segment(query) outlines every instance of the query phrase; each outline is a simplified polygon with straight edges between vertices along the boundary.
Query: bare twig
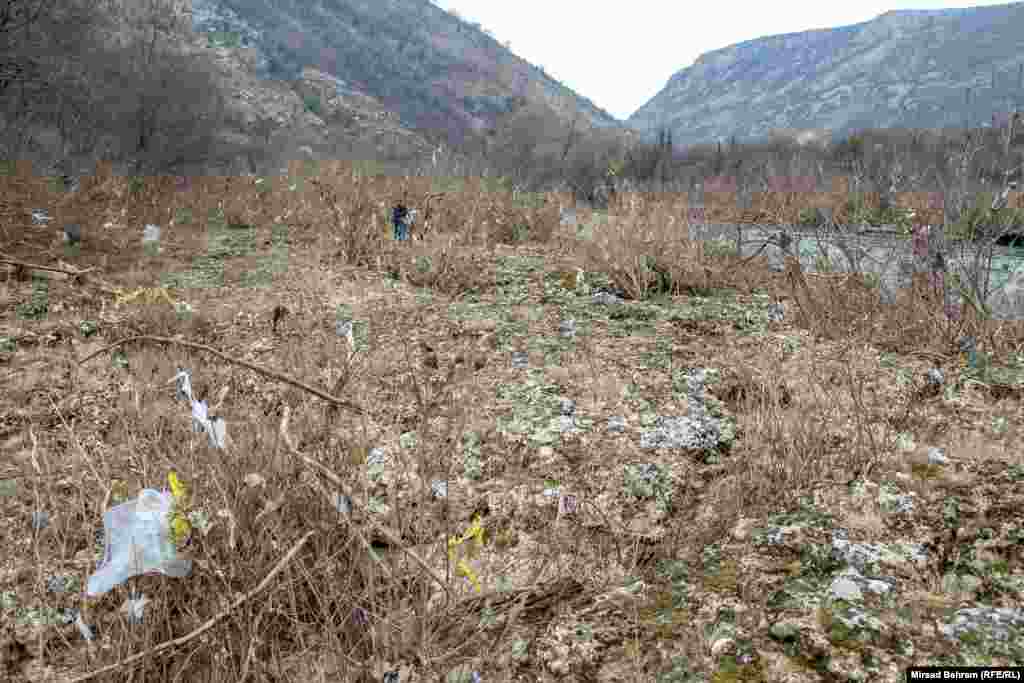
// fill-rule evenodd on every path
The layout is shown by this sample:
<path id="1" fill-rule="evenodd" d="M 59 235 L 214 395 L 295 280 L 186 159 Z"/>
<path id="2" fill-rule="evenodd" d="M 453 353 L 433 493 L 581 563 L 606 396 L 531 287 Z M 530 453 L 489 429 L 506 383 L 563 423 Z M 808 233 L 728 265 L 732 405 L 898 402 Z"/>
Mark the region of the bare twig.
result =
<path id="1" fill-rule="evenodd" d="M 146 335 L 140 335 L 122 339 L 92 353 L 79 361 L 80 366 L 97 356 L 130 342 L 139 341 L 150 341 L 165 344 L 174 344 L 197 350 L 208 352 L 227 362 L 245 367 L 262 375 L 291 385 L 304 390 L 335 405 L 347 408 L 361 415 L 365 414 L 365 410 L 361 407 L 348 401 L 335 397 L 298 380 L 268 369 L 262 368 L 246 361 L 228 356 L 217 350 L 205 345 L 180 339 Z"/>
<path id="2" fill-rule="evenodd" d="M 291 410 L 286 405 L 280 428 L 280 433 L 290 452 L 298 457 L 306 464 L 322 473 L 328 480 L 341 489 L 354 505 L 355 498 L 351 490 L 340 477 L 323 464 L 302 453 L 296 448 L 292 439 L 288 433 L 288 417 Z M 451 598 L 450 591 L 446 582 L 422 559 L 411 550 L 406 547 L 404 542 L 393 532 L 369 516 L 365 519 L 375 530 L 385 537 L 392 546 L 400 549 L 410 557 L 432 578 L 441 586 Z M 368 545 L 357 530 L 357 534 L 364 545 Z"/>
<path id="3" fill-rule="evenodd" d="M 24 268 L 63 273 L 72 276 L 77 277 L 95 270 L 95 267 L 78 270 L 74 270 L 34 264 L 18 260 L 6 258 L 0 258 L 0 263 L 24 267 Z"/>
<path id="4" fill-rule="evenodd" d="M 310 530 L 300 539 L 255 588 L 237 599 L 228 607 L 188 634 L 172 640 L 166 641 L 154 647 L 118 662 L 70 680 L 69 683 L 82 683 L 123 667 L 133 666 L 149 656 L 176 647 L 181 646 L 208 631 L 243 604 L 264 590 L 278 573 L 296 556 L 301 548 L 316 532 Z"/>

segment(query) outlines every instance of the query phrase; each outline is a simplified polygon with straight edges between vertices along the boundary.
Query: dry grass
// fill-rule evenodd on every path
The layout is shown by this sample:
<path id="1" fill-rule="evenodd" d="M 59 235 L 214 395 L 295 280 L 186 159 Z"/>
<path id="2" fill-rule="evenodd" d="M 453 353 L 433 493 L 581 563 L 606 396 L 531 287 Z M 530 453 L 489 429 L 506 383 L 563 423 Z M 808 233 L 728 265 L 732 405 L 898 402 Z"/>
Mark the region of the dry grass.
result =
<path id="1" fill-rule="evenodd" d="M 133 193 L 131 179 L 98 176 L 58 209 L 50 228 L 32 228 L 23 209 L 57 202 L 42 185 L 23 178 L 4 186 L 3 258 L 41 263 L 55 256 L 95 274 L 48 281 L 48 312 L 32 319 L 3 306 L 0 423 L 3 537 L 8 541 L 0 582 L 7 624 L 27 608 L 77 608 L 98 636 L 86 643 L 73 625 L 33 626 L 20 617 L 8 637 L 10 674 L 59 681 L 379 681 L 388 670 L 401 670 L 403 680 L 439 680 L 550 680 L 570 668 L 578 680 L 653 680 L 684 653 L 695 671 L 718 675 L 704 611 L 654 626 L 654 613 L 665 606 L 659 560 L 699 561 L 708 546 L 745 538 L 741 529 L 810 498 L 825 502 L 849 482 L 900 470 L 900 433 L 941 441 L 955 424 L 971 431 L 963 452 L 997 454 L 1021 427 L 1020 396 L 1013 384 L 996 404 L 994 381 L 965 385 L 955 401 L 931 395 L 919 377 L 934 365 L 956 374 L 955 339 L 970 330 L 995 358 L 1020 352 L 1020 327 L 970 319 L 952 328 L 923 290 L 887 307 L 857 278 L 812 277 L 791 262 L 785 275 L 689 241 L 677 197 L 624 196 L 588 239 L 558 224 L 559 196 L 533 202 L 484 190 L 477 180 L 365 177 L 340 164 L 259 183 L 241 178 L 147 179 Z M 139 576 L 92 602 L 79 591 L 94 566 L 104 509 L 144 488 L 163 488 L 172 469 L 191 487 L 192 505 L 213 523 L 205 533 L 196 526 L 182 552 L 194 561 L 188 577 Z M 697 367 L 721 368 L 721 382 L 710 389 L 735 421 L 736 438 L 712 460 L 697 453 L 642 452 L 631 436 L 605 433 L 604 420 L 618 414 L 635 430 L 649 413 L 686 414 L 675 371 Z M 525 415 L 551 391 L 575 399 L 578 412 L 595 417 L 593 431 L 547 443 L 501 428 L 508 415 Z M 570 276 L 578 268 L 602 276 L 636 301 L 655 299 L 674 315 L 653 314 L 645 302 L 625 319 L 585 312 Z M 670 515 L 622 493 L 623 465 L 653 461 L 670 464 L 677 489 Z M 194 393 L 226 420 L 230 442 L 220 451 L 191 429 L 189 409 L 168 383 L 181 366 L 192 371 Z M 394 243 L 387 220 L 391 202 L 446 191 L 423 241 Z M 757 606 L 765 597 L 736 583 L 749 566 L 734 558 L 704 586 Z M 78 253 L 60 256 L 53 228 L 73 216 L 87 235 Z M 176 272 L 169 296 L 193 307 L 186 315 L 159 298 L 125 296 Z M 877 508 L 850 511 L 850 526 L 871 534 L 887 528 Z M 12 272 L 0 285 L 0 301 L 25 301 L 34 286 Z M 525 351 L 544 389 L 522 389 L 525 376 L 508 361 L 513 351 Z M 165 226 L 161 254 L 144 254 L 139 233 L 146 222 Z M 788 303 L 784 323 L 755 323 L 765 296 Z M 143 624 L 131 624 L 119 608 L 134 593 L 150 599 Z M 355 353 L 333 328 L 340 308 L 358 323 Z M 577 498 L 575 513 L 543 496 L 553 479 Z M 447 539 L 459 539 L 480 591 L 449 556 Z M 558 341 L 558 323 L 569 311 L 582 328 L 572 342 Z M 60 572 L 75 576 L 78 588 L 55 594 L 46 582 Z M 921 497 L 963 482 L 915 478 Z M 997 434 L 980 417 L 994 405 L 1003 421 Z M 484 528 L 482 548 L 466 535 L 476 518 Z M 782 197 L 764 211 L 793 212 L 792 197 Z M 882 362 L 882 352 L 898 358 L 905 382 Z M 48 511 L 49 525 L 32 531 L 32 511 Z M 638 578 L 653 588 L 642 595 L 622 589 Z M 236 241 L 213 243 L 217 220 Z M 334 506 L 341 491 L 353 500 L 349 515 Z M 377 447 L 388 453 L 386 466 L 373 465 Z M 438 481 L 446 481 L 446 497 L 431 494 Z M 602 220 L 580 211 L 581 224 Z M 28 660 L 10 648 L 26 644 Z"/>

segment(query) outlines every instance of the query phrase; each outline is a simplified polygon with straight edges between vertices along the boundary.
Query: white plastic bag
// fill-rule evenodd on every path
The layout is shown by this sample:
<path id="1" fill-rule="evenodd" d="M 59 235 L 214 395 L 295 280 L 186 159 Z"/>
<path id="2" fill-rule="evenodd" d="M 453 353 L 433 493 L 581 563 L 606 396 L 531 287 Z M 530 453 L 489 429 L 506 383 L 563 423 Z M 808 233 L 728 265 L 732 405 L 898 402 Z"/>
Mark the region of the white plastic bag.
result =
<path id="1" fill-rule="evenodd" d="M 104 515 L 105 539 L 104 558 L 87 582 L 87 596 L 94 597 L 102 595 L 133 576 L 154 572 L 174 577 L 184 577 L 190 573 L 191 561 L 177 558 L 169 525 L 169 519 L 173 498 L 171 493 L 144 489 L 138 497 L 108 510 Z"/>

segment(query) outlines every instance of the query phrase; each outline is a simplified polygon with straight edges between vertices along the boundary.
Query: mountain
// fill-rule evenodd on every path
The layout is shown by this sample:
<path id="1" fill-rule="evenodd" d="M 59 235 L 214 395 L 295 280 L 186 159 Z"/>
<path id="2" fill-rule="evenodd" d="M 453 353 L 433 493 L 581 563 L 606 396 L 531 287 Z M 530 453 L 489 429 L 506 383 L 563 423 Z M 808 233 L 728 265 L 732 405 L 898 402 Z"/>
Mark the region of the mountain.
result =
<path id="1" fill-rule="evenodd" d="M 653 137 L 662 126 L 671 130 L 674 143 L 685 145 L 714 142 L 735 136 L 738 141 L 765 139 L 775 130 L 805 131 L 826 130 L 839 137 L 862 128 L 940 128 L 962 125 L 965 119 L 974 127 L 990 120 L 994 112 L 1006 112 L 1024 101 L 1024 2 L 1004 5 L 963 9 L 890 11 L 870 21 L 854 25 L 758 38 L 704 54 L 692 65 L 675 73 L 664 88 L 626 121 L 646 137 Z"/>
<path id="2" fill-rule="evenodd" d="M 272 173 L 295 158 L 366 160 L 382 163 L 385 170 L 406 170 L 430 159 L 443 143 L 448 161 L 459 162 L 484 157 L 475 169 L 521 168 L 533 154 L 562 154 L 567 142 L 593 131 L 616 139 L 637 137 L 633 130 L 500 44 L 486 29 L 421 0 L 105 0 L 61 0 L 36 13 L 33 32 L 14 30 L 10 21 L 0 27 L 0 154 L 31 158 L 44 172 L 85 172 L 98 157 L 135 172 L 190 174 Z M 28 15 L 36 0 L 11 0 L 17 11 Z"/>
<path id="3" fill-rule="evenodd" d="M 397 127 L 431 140 L 442 138 L 455 145 L 493 135 L 504 123 L 527 111 L 544 119 L 551 130 L 567 126 L 575 119 L 579 128 L 627 129 L 621 122 L 510 51 L 479 25 L 466 22 L 425 0 L 183 0 L 192 16 L 192 32 L 218 48 L 223 59 L 240 58 L 245 64 L 250 88 L 292 88 L 307 104 L 313 96 L 326 118 L 333 118 L 335 110 L 367 107 Z M 253 109 L 260 108 L 259 97 L 248 97 Z M 341 117 L 351 121 L 351 112 Z"/>

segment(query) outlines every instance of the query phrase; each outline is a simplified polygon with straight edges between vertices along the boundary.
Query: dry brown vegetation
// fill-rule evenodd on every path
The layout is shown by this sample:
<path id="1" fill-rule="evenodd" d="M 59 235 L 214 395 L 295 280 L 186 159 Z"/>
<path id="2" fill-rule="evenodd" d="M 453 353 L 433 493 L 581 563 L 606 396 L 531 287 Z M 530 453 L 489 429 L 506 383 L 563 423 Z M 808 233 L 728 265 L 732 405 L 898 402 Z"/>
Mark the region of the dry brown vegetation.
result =
<path id="1" fill-rule="evenodd" d="M 940 578 L 952 571 L 948 553 L 968 552 L 970 528 L 994 527 L 997 539 L 1013 531 L 1019 495 L 1002 473 L 1021 464 L 1015 440 L 1022 420 L 1018 380 L 966 374 L 956 340 L 972 333 L 991 364 L 1015 368 L 1024 336 L 1019 324 L 978 319 L 972 308 L 952 324 L 927 288 L 906 290 L 897 304 L 885 307 L 862 277 L 810 275 L 791 259 L 784 273 L 688 239 L 685 198 L 620 192 L 607 213 L 578 212 L 588 234 L 558 223 L 567 195 L 496 192 L 483 178 L 365 177 L 344 164 L 322 164 L 314 176 L 295 163 L 285 178 L 127 178 L 100 171 L 67 198 L 28 171 L 4 178 L 0 256 L 9 267 L 0 287 L 2 524 L 7 546 L 0 578 L 8 676 L 61 681 L 376 681 L 396 669 L 403 680 L 552 680 L 687 680 L 681 670 L 713 680 L 818 680 L 823 671 L 856 670 L 865 647 L 837 639 L 828 607 L 811 612 L 797 651 L 767 631 L 783 614 L 767 602 L 780 583 L 814 565 L 798 546 L 755 552 L 752 529 L 783 525 L 774 516 L 815 507 L 862 539 L 926 538 L 936 550 L 907 580 L 920 595 L 905 598 L 920 615 L 885 636 L 915 643 L 914 657 L 883 640 L 869 643 L 886 680 L 897 668 L 940 656 L 948 646 L 923 626 L 954 603 Z M 146 488 L 165 489 L 170 470 L 188 484 L 196 519 L 180 551 L 194 562 L 187 578 L 140 575 L 93 601 L 83 596 L 86 577 L 95 570 L 103 511 Z M 712 449 L 644 449 L 636 438 L 654 417 L 688 412 L 680 378 L 695 368 L 717 368 L 720 380 L 708 387 L 733 433 Z M 191 370 L 194 394 L 227 420 L 228 446 L 220 451 L 190 428 L 190 410 L 168 382 L 181 367 Z M 446 191 L 420 242 L 395 243 L 387 217 L 392 202 Z M 911 521 L 850 499 L 850 486 L 894 482 L 918 496 Z M 541 406 L 553 396 L 571 397 L 592 428 L 551 438 Z M 669 502 L 633 492 L 623 472 L 640 461 L 670 470 Z M 627 301 L 605 310 L 590 302 L 594 281 L 622 290 Z M 59 245 L 57 226 L 72 220 L 83 225 L 83 242 L 73 251 Z M 97 635 L 91 642 L 57 617 L 60 609 L 76 609 Z M 757 209 L 766 214 L 796 210 L 796 196 L 765 195 Z M 905 444 L 942 444 L 954 464 L 940 467 Z M 160 254 L 144 251 L 140 235 L 146 222 L 164 226 Z M 149 599 L 142 624 L 132 624 L 120 606 L 138 593 Z M 999 545 L 1004 576 L 1021 576 L 1021 555 Z M 356 321 L 355 350 L 333 328 L 339 316 Z M 53 206 L 54 225 L 31 226 L 29 209 Z M 952 492 L 963 500 L 955 526 L 942 522 Z M 987 592 L 993 605 L 1013 600 L 1005 582 Z M 559 335 L 559 322 L 571 316 L 580 326 L 571 340 Z M 783 322 L 765 319 L 771 301 L 786 303 Z M 732 636 L 719 635 L 724 610 L 735 610 Z M 923 380 L 933 367 L 947 373 L 943 388 Z M 604 430 L 610 416 L 624 418 L 625 433 Z M 55 575 L 73 578 L 67 591 L 51 590 Z M 514 352 L 526 352 L 529 372 L 509 362 Z M 32 265 L 59 264 L 65 273 L 33 272 Z M 353 501 L 350 514 L 336 509 L 342 491 Z M 47 512 L 47 524 L 33 528 L 33 512 Z"/>

